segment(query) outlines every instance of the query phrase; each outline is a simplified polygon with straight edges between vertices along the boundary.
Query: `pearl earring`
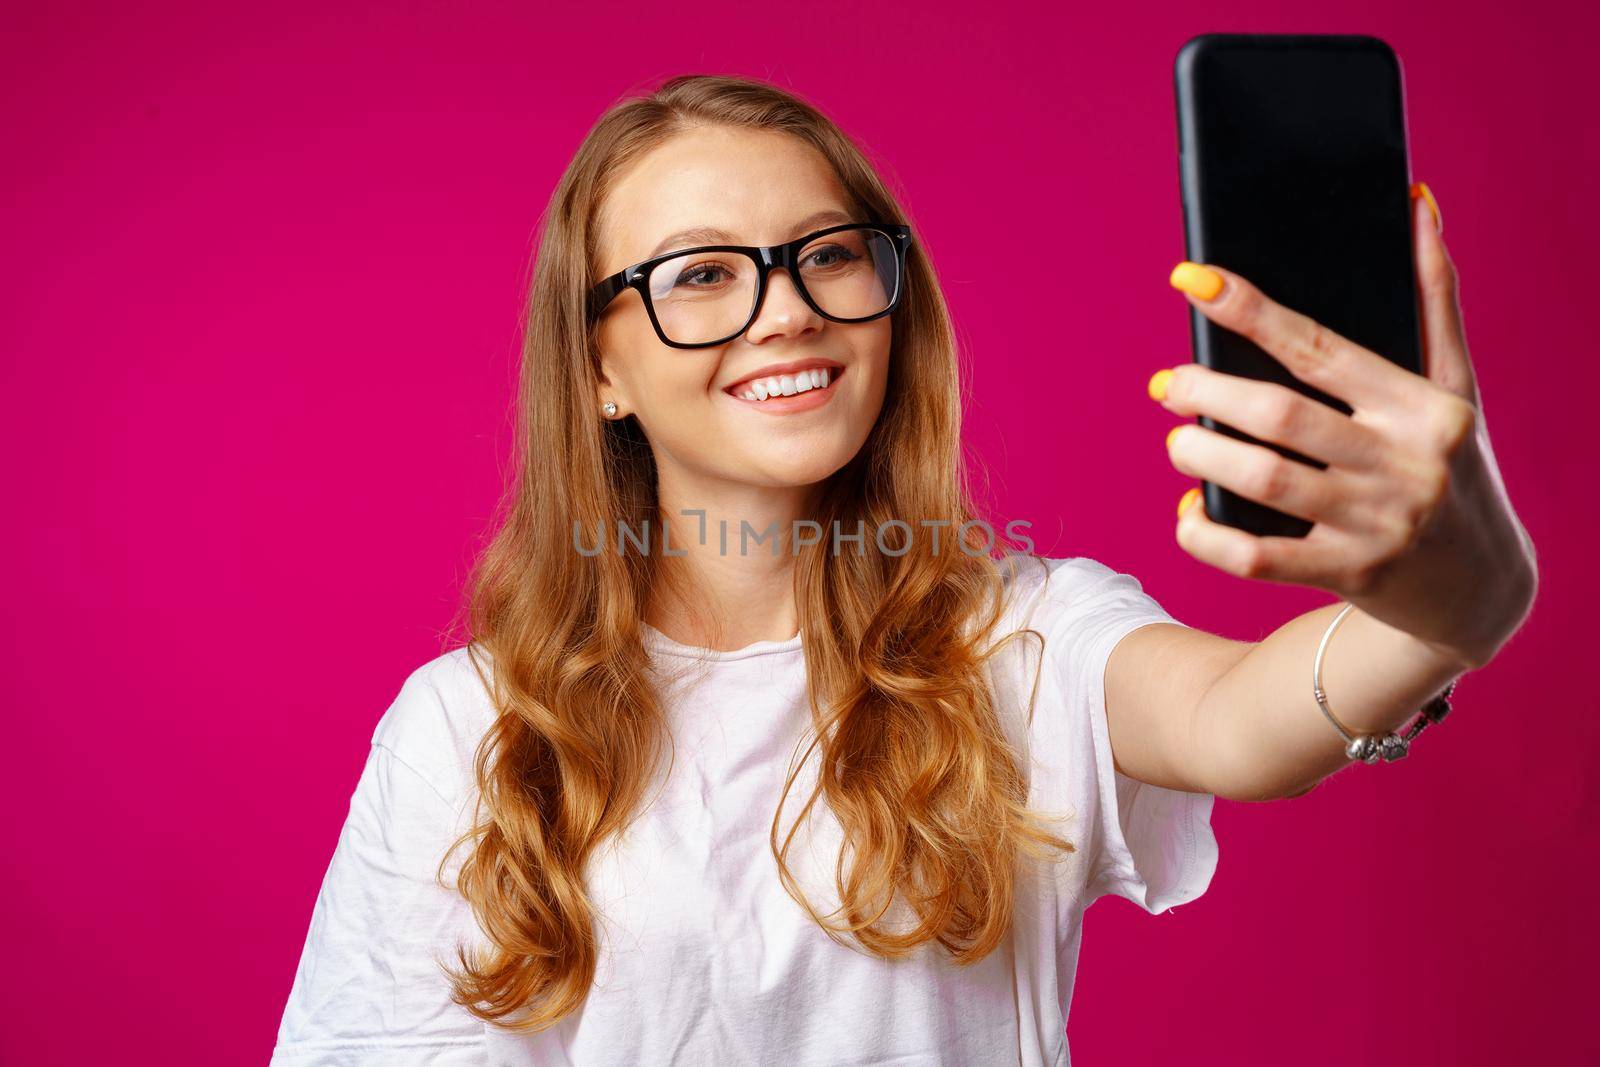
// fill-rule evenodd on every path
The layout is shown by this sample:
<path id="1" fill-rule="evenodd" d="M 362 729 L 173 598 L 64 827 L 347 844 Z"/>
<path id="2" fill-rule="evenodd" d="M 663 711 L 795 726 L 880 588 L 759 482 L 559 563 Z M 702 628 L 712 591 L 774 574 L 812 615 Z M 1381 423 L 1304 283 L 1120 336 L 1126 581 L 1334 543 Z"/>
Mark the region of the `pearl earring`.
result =
<path id="1" fill-rule="evenodd" d="M 602 406 L 602 410 L 605 417 L 609 419 L 616 416 L 618 409 L 616 403 L 607 400 Z"/>

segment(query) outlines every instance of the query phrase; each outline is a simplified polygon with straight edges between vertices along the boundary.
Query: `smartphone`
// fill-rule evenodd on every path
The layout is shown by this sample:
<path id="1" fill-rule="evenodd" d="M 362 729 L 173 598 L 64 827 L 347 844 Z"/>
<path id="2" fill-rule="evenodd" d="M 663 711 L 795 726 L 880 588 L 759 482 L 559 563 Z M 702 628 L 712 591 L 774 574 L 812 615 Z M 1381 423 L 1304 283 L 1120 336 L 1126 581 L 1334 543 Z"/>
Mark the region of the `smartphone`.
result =
<path id="1" fill-rule="evenodd" d="M 1257 285 L 1268 297 L 1415 373 L 1422 373 L 1422 350 L 1411 224 L 1410 173 L 1401 71 L 1395 51 L 1377 37 L 1357 35 L 1203 34 L 1187 41 L 1177 54 L 1174 69 L 1186 259 L 1226 267 Z M 1191 330 L 1195 362 L 1220 372 L 1276 382 L 1348 414 L 1350 405 L 1293 377 L 1281 363 L 1247 338 L 1216 325 L 1191 306 Z M 1202 488 L 1208 518 L 1259 535 L 1304 537 L 1313 524 L 1206 481 Z M 1200 415 L 1200 425 L 1322 470 L 1327 464 Z"/>

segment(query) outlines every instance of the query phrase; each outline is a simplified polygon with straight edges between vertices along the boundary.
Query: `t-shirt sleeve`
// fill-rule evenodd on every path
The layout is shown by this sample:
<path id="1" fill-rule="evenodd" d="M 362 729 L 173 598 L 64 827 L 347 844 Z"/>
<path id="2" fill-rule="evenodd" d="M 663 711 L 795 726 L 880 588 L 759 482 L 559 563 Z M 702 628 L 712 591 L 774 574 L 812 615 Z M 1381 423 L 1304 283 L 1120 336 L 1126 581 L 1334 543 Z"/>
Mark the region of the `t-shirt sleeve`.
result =
<path id="1" fill-rule="evenodd" d="M 1113 649 L 1128 634 L 1150 623 L 1180 623 L 1146 592 L 1137 578 L 1085 557 L 1045 561 L 1052 571 L 1046 593 L 1046 664 L 1068 710 L 1062 714 L 1065 737 L 1053 737 L 1051 743 L 1064 746 L 1072 773 L 1084 779 L 1075 794 L 1083 798 L 1090 844 L 1083 906 L 1106 894 L 1119 895 L 1155 915 L 1199 897 L 1210 883 L 1218 861 L 1218 846 L 1209 820 L 1215 802 L 1212 794 L 1174 790 L 1141 782 L 1115 770 L 1106 711 L 1105 670 Z"/>
<path id="2" fill-rule="evenodd" d="M 437 964 L 455 961 L 456 945 L 469 937 L 475 921 L 465 900 L 436 881 L 439 863 L 462 824 L 459 808 L 389 746 L 373 742 L 314 907 L 307 938 L 280 1026 L 270 1063 L 306 1067 L 428 1064 L 449 1067 L 484 1062 L 484 1023 L 450 1000 L 448 979 Z M 396 717 L 419 719 L 438 712 L 423 705 L 438 693 L 413 674 L 386 715 L 380 736 L 393 735 Z M 464 845 L 444 872 L 445 885 L 453 887 Z"/>

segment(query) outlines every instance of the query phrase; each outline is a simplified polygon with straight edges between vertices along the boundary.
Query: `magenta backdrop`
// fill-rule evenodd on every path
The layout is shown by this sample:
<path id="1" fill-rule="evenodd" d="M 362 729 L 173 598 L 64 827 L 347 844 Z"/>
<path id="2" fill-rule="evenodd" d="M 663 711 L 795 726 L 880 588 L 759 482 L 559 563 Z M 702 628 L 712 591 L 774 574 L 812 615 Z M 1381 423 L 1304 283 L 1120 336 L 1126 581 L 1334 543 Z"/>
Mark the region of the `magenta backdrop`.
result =
<path id="1" fill-rule="evenodd" d="M 1135 574 L 1184 622 L 1248 640 L 1331 598 L 1313 590 L 1239 581 L 1192 560 L 1174 541 L 1174 503 L 1190 482 L 1167 463 L 1162 436 L 1175 420 L 1144 395 L 1151 372 L 1189 359 L 1187 306 L 1165 277 L 1183 253 L 1170 70 L 1178 46 L 1198 31 L 1363 32 L 1388 39 L 1405 64 L 1414 170 L 1438 194 L 1500 463 L 1542 559 L 1543 592 L 1529 624 L 1493 664 L 1460 684 L 1456 716 L 1402 765 L 1351 769 L 1302 800 L 1266 805 L 1217 804 L 1221 865 L 1204 900 L 1155 918 L 1117 901 L 1091 910 L 1069 1034 L 1081 1063 L 1573 1063 L 1600 1051 L 1589 1014 L 1595 953 L 1597 699 L 1568 659 L 1593 658 L 1593 487 L 1578 476 L 1595 389 L 1593 319 L 1578 308 L 1598 238 L 1594 218 L 1593 8 L 1536 3 L 1451 5 L 1329 2 L 1300 17 L 1266 3 L 1151 3 L 1102 7 L 772 5 L 735 19 L 729 6 L 583 5 L 586 14 L 405 4 L 405 10 L 8 10 L 5 16 L 4 336 L 11 662 L 5 865 L 4 1063 L 264 1063 L 373 726 L 408 671 L 439 652 L 463 574 L 494 505 L 508 437 L 517 312 L 533 233 L 558 174 L 597 115 L 617 97 L 682 71 L 735 72 L 773 79 L 819 104 L 884 163 L 943 279 L 974 368 L 969 440 L 991 469 L 999 514 L 1033 520 L 1041 552 L 1092 556 Z M 1011 263 L 1038 266 L 1036 247 L 1069 250 L 1020 313 Z"/>

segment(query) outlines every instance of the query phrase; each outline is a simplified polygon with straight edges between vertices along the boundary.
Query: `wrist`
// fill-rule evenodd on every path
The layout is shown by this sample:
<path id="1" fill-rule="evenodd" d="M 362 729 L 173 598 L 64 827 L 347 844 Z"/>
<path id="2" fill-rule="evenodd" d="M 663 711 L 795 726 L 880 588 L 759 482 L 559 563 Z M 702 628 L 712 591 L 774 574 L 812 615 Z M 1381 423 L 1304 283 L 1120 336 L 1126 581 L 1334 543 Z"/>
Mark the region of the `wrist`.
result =
<path id="1" fill-rule="evenodd" d="M 1491 583 L 1481 604 L 1463 612 L 1463 617 L 1477 623 L 1470 632 L 1450 641 L 1415 639 L 1445 661 L 1456 665 L 1461 672 L 1479 669 L 1488 664 L 1520 628 L 1530 612 L 1536 595 L 1538 581 L 1536 571 L 1531 563 L 1497 575 L 1499 580 Z"/>

